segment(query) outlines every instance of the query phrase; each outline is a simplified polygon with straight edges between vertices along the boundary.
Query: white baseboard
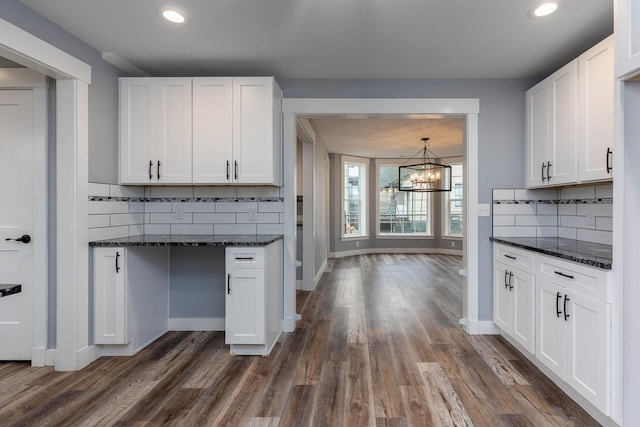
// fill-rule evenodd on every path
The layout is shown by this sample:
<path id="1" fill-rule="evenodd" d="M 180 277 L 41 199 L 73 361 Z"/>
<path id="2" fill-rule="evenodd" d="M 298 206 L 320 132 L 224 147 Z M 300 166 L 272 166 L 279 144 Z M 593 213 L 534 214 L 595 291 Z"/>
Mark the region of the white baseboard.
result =
<path id="1" fill-rule="evenodd" d="M 289 318 L 284 318 L 282 321 L 282 328 L 283 332 L 294 332 L 295 330 L 296 320 L 298 320 L 299 319 Z M 298 316 L 300 315 L 295 315 Z"/>
<path id="2" fill-rule="evenodd" d="M 169 318 L 168 327 L 170 331 L 225 331 L 225 318 Z"/>
<path id="3" fill-rule="evenodd" d="M 361 255 L 376 254 L 435 254 L 452 255 L 463 256 L 463 250 L 436 248 L 364 248 L 366 249 L 350 250 L 348 251 L 332 252 L 329 255 L 330 258 L 338 258 Z"/>
<path id="4" fill-rule="evenodd" d="M 303 281 L 301 280 L 296 280 L 296 289 L 298 290 L 302 290 L 303 288 Z"/>
<path id="5" fill-rule="evenodd" d="M 486 321 L 472 320 L 461 319 L 460 323 L 464 325 L 466 324 L 466 332 L 471 335 L 494 335 L 499 334 L 499 330 L 496 326 L 493 321 Z M 467 321 L 463 323 L 463 320 Z"/>
<path id="6" fill-rule="evenodd" d="M 46 355 L 47 349 L 43 347 L 34 347 L 32 349 L 31 366 L 34 367 L 41 367 L 46 366 Z"/>
<path id="7" fill-rule="evenodd" d="M 55 366 L 57 358 L 57 350 L 55 349 L 48 349 L 46 352 L 46 366 Z"/>
<path id="8" fill-rule="evenodd" d="M 327 261 L 329 261 L 325 258 L 319 270 L 316 274 L 314 278 L 314 289 L 312 290 L 316 290 L 315 289 L 327 267 Z"/>
<path id="9" fill-rule="evenodd" d="M 96 348 L 93 344 L 89 346 L 85 347 L 77 352 L 76 366 L 76 370 L 80 370 L 87 366 L 91 363 L 97 359 Z"/>

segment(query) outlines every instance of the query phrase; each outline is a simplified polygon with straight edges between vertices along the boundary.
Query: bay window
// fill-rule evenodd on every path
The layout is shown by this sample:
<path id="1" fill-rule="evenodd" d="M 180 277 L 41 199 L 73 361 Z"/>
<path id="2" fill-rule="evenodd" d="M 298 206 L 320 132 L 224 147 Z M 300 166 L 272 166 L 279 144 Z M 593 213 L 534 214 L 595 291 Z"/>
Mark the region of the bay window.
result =
<path id="1" fill-rule="evenodd" d="M 366 183 L 367 177 L 367 161 L 364 159 L 353 158 L 344 156 L 342 166 L 343 173 L 342 176 L 342 234 L 343 238 L 356 237 L 362 237 L 366 236 L 367 230 L 367 187 Z"/>

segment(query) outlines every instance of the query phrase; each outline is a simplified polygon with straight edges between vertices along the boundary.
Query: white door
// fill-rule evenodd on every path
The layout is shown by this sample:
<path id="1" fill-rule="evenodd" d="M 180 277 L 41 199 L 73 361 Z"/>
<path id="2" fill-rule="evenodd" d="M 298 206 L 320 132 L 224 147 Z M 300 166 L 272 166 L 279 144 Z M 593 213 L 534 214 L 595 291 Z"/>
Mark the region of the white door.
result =
<path id="1" fill-rule="evenodd" d="M 536 358 L 548 367 L 556 374 L 562 378 L 564 377 L 564 353 L 566 334 L 566 326 L 563 315 L 563 304 L 564 288 L 543 279 L 536 278 L 536 335 L 535 339 L 536 353 Z"/>
<path id="2" fill-rule="evenodd" d="M 577 149 L 578 87 L 578 61 L 574 60 L 557 71 L 549 78 L 549 98 L 550 120 L 549 155 L 546 171 L 548 185 L 556 185 L 564 183 L 575 183 L 577 179 Z"/>
<path id="3" fill-rule="evenodd" d="M 32 234 L 33 220 L 33 121 L 32 92 L 28 90 L 0 90 L 0 278 L 0 336 L 0 360 L 31 360 L 33 343 L 33 244 L 8 239 L 13 239 Z M 12 289 L 20 289 L 19 293 L 10 293 Z"/>

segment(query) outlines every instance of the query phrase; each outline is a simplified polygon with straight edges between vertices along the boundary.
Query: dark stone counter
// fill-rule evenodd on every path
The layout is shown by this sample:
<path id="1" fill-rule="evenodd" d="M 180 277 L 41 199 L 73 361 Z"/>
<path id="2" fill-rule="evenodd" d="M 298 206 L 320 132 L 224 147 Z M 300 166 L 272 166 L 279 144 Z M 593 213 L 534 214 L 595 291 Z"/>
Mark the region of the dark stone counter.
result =
<path id="1" fill-rule="evenodd" d="M 279 240 L 283 239 L 284 235 L 214 235 L 209 234 L 205 235 L 143 235 L 95 241 L 89 242 L 89 246 L 98 247 L 144 246 L 266 246 Z"/>
<path id="2" fill-rule="evenodd" d="M 516 247 L 576 262 L 598 268 L 610 270 L 612 263 L 612 246 L 564 238 L 537 238 L 515 237 L 491 237 L 491 241 Z"/>

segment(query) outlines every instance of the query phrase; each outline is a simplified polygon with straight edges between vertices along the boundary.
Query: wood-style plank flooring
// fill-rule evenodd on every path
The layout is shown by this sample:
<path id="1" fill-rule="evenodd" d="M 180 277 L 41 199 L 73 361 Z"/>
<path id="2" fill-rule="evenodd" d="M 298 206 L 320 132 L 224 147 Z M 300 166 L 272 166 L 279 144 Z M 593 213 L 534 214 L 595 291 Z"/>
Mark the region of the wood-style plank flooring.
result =
<path id="1" fill-rule="evenodd" d="M 49 368 L 32 368 L 23 363 L 0 363 L 0 426 L 94 426 L 98 425 L 143 426 L 171 425 L 192 426 L 587 426 L 599 425 L 503 339 L 496 336 L 467 336 L 458 325 L 462 304 L 461 282 L 457 273 L 461 266 L 461 257 L 438 255 L 371 255 L 332 260 L 315 293 L 298 293 L 298 310 L 303 316 L 295 331 L 282 338 L 269 357 L 230 356 L 222 332 L 170 332 L 134 357 L 103 357 L 79 372 L 56 372 Z"/>

